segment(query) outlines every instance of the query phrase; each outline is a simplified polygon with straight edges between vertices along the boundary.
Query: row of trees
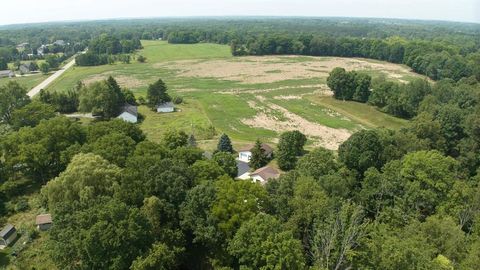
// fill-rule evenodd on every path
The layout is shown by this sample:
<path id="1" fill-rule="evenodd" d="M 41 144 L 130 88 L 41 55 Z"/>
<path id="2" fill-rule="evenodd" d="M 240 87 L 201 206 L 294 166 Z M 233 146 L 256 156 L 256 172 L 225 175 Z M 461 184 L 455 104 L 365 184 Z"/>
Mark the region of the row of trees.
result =
<path id="1" fill-rule="evenodd" d="M 297 36 L 272 34 L 248 39 L 242 42 L 234 40 L 231 44 L 232 55 L 261 55 L 284 54 L 295 54 L 319 56 L 362 57 L 406 64 L 416 72 L 427 76 L 434 80 L 448 78 L 456 80 L 473 75 L 480 79 L 478 66 L 480 58 L 479 53 L 474 51 L 470 53 L 462 55 L 457 47 L 441 42 L 418 40 L 408 40 L 400 38 L 378 39 L 371 39 L 347 37 L 337 38 L 321 36 Z"/>
<path id="2" fill-rule="evenodd" d="M 327 84 L 333 92 L 336 99 L 347 100 L 352 100 L 364 103 L 368 101 L 371 93 L 370 87 L 371 85 L 371 76 L 364 74 L 355 72 L 355 71 L 348 72 L 347 73 L 345 69 L 337 67 L 332 70 L 327 80 Z"/>
<path id="3" fill-rule="evenodd" d="M 91 40 L 88 46 L 88 52 L 84 54 L 81 54 L 76 57 L 76 64 L 80 66 L 96 66 L 100 65 L 111 64 L 117 61 L 121 61 L 124 63 L 130 63 L 131 58 L 129 54 L 137 50 L 142 48 L 141 42 L 138 38 L 128 39 L 120 39 L 112 35 L 103 34 Z M 144 61 L 143 56 L 140 60 Z"/>

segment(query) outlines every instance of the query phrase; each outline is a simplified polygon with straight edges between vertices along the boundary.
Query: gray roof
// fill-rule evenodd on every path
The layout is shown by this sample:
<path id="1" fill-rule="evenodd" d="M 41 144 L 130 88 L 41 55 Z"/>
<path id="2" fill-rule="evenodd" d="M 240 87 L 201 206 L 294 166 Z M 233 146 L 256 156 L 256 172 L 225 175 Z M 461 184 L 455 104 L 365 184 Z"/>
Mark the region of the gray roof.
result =
<path id="1" fill-rule="evenodd" d="M 174 108 L 174 106 L 173 102 L 167 102 L 157 105 L 157 109 L 160 108 Z"/>
<path id="2" fill-rule="evenodd" d="M 7 239 L 14 233 L 16 232 L 16 231 L 15 227 L 11 224 L 7 224 L 0 232 L 0 238 Z"/>
<path id="3" fill-rule="evenodd" d="M 10 70 L 2 70 L 1 69 L 0 74 L 4 74 L 8 75 L 13 72 Z"/>
<path id="4" fill-rule="evenodd" d="M 248 163 L 237 160 L 237 164 L 238 172 L 237 177 L 239 177 L 248 172 L 249 170 L 250 172 L 250 168 Z"/>
<path id="5" fill-rule="evenodd" d="M 128 104 L 125 104 L 122 109 L 121 113 L 122 113 L 126 112 L 135 116 L 138 116 L 138 110 L 137 106 L 132 105 Z"/>

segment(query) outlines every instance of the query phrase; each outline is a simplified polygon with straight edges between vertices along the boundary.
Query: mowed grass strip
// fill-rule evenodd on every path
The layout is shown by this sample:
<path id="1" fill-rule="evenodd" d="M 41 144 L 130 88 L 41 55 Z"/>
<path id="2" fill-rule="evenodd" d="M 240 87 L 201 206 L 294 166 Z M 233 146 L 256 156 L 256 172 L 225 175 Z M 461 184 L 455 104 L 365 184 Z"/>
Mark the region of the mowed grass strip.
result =
<path id="1" fill-rule="evenodd" d="M 395 117 L 379 111 L 374 107 L 367 104 L 350 101 L 337 100 L 330 96 L 319 96 L 313 95 L 308 97 L 308 99 L 315 103 L 335 111 L 368 128 L 373 128 L 382 127 L 399 130 L 408 124 L 408 120 Z"/>
<path id="2" fill-rule="evenodd" d="M 318 104 L 313 103 L 307 99 L 303 98 L 301 99 L 284 100 L 274 99 L 270 100 L 271 102 L 276 104 L 286 109 L 291 112 L 300 116 L 308 121 L 329 127 L 337 129 L 345 129 L 353 131 L 359 130 L 361 128 L 357 122 L 352 121 L 348 118 L 334 110 Z"/>
<path id="3" fill-rule="evenodd" d="M 208 43 L 192 44 L 170 44 L 165 41 L 141 41 L 144 49 L 138 53 L 146 57 L 148 62 L 160 62 L 180 60 L 207 59 L 218 58 L 232 58 L 229 46 Z"/>
<path id="4" fill-rule="evenodd" d="M 177 111 L 172 113 L 158 113 L 145 106 L 139 106 L 139 112 L 144 118 L 143 122 L 140 124 L 140 128 L 145 132 L 149 139 L 155 142 L 161 142 L 164 133 L 169 130 L 181 130 L 189 134 L 193 132 L 198 140 L 206 139 L 210 139 L 213 135 L 209 128 L 213 125 L 206 116 L 201 106 L 197 101 L 188 101 L 188 104 L 176 105 Z"/>

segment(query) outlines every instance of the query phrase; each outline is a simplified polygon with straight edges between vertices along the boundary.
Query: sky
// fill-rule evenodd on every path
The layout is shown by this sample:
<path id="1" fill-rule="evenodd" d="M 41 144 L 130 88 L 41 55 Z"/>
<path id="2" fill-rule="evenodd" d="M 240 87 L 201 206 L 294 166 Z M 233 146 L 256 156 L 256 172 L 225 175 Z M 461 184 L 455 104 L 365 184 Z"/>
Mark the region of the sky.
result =
<path id="1" fill-rule="evenodd" d="M 0 25 L 38 22 L 61 21 L 94 20 L 99 19 L 124 18 L 210 16 L 272 16 L 365 17 L 392 18 L 473 22 L 480 23 L 480 0 L 0 0 Z"/>

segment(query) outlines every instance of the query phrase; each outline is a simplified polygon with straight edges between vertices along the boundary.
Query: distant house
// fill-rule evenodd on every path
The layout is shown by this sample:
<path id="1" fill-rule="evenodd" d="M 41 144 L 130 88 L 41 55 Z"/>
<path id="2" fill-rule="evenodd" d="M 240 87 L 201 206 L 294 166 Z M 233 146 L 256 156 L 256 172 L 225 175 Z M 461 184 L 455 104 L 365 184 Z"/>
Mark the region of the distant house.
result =
<path id="1" fill-rule="evenodd" d="M 4 71 L 0 71 L 0 78 L 4 78 L 8 77 L 10 78 L 15 77 L 15 73 L 13 71 L 9 70 L 2 70 Z"/>
<path id="2" fill-rule="evenodd" d="M 16 49 L 19 51 L 24 51 L 29 45 L 29 43 L 25 43 L 27 42 L 19 44 L 16 46 Z"/>
<path id="3" fill-rule="evenodd" d="M 57 40 L 52 44 L 60 46 L 65 46 L 66 44 L 67 43 L 63 40 Z"/>
<path id="4" fill-rule="evenodd" d="M 36 223 L 37 229 L 42 230 L 40 231 L 45 231 L 51 228 L 52 224 L 52 218 L 50 214 L 41 214 L 43 215 L 38 215 L 36 218 Z"/>
<path id="5" fill-rule="evenodd" d="M 240 149 L 239 152 L 238 160 L 245 162 L 249 162 L 251 158 L 252 154 L 250 150 L 254 148 L 254 145 L 252 144 Z M 262 143 L 262 149 L 265 151 L 265 155 L 269 158 L 271 158 L 273 153 L 273 150 L 269 145 Z"/>
<path id="6" fill-rule="evenodd" d="M 138 121 L 138 110 L 137 106 L 127 104 L 122 108 L 121 113 L 117 118 L 121 119 L 127 122 L 133 123 L 137 123 Z"/>
<path id="7" fill-rule="evenodd" d="M 157 105 L 157 112 L 160 113 L 167 113 L 174 112 L 175 108 L 173 102 L 166 102 L 159 105 Z"/>
<path id="8" fill-rule="evenodd" d="M 17 237 L 17 232 L 14 226 L 10 224 L 7 224 L 0 232 L 0 249 L 2 249 L 10 245 Z"/>
<path id="9" fill-rule="evenodd" d="M 29 65 L 25 64 L 21 64 L 19 67 L 19 69 L 21 73 L 22 74 L 26 74 L 30 72 L 30 65 L 28 64 Z"/>

